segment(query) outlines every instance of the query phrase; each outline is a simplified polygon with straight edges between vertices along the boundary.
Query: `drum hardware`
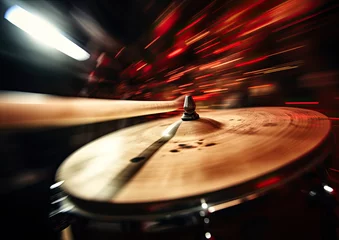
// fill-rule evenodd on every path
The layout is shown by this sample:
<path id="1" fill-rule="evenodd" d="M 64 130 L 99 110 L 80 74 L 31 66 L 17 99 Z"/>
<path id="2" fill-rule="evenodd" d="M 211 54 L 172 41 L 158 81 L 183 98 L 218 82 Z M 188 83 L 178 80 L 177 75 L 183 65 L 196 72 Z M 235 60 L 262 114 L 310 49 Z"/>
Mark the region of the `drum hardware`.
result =
<path id="1" fill-rule="evenodd" d="M 337 199 L 337 194 L 332 185 L 331 181 L 328 177 L 327 170 L 331 163 L 335 155 L 331 155 L 327 158 L 326 158 L 322 165 L 318 166 L 314 171 L 304 176 L 304 180 L 308 183 L 308 186 L 302 188 L 301 192 L 306 195 L 307 202 L 310 207 L 320 209 L 321 213 L 320 219 L 321 217 L 322 239 L 337 239 L 337 235 L 336 230 L 339 225 L 339 221 L 338 217 L 336 213 L 336 209 L 339 205 Z"/>
<path id="2" fill-rule="evenodd" d="M 69 212 L 72 208 L 72 206 L 63 204 L 62 202 L 66 200 L 68 196 L 61 190 L 60 186 L 61 186 L 63 182 L 61 181 L 50 186 L 50 211 L 49 215 L 50 223 L 51 227 L 56 231 L 61 231 L 68 227 L 73 221 L 73 217 L 72 216 Z"/>
<path id="3" fill-rule="evenodd" d="M 322 214 L 321 217 L 321 224 L 323 239 L 333 239 L 333 240 L 337 239 L 336 229 L 339 225 L 338 218 L 336 214 L 336 208 L 338 207 L 338 203 L 334 195 L 334 189 L 326 183 L 322 183 L 312 188 L 307 192 L 310 206 L 315 207 L 321 209 Z"/>
<path id="4" fill-rule="evenodd" d="M 181 119 L 184 121 L 196 120 L 199 119 L 199 115 L 195 112 L 196 107 L 195 103 L 192 97 L 193 96 L 186 96 L 185 98 L 184 105 L 183 110 L 184 108 L 184 112 Z"/>

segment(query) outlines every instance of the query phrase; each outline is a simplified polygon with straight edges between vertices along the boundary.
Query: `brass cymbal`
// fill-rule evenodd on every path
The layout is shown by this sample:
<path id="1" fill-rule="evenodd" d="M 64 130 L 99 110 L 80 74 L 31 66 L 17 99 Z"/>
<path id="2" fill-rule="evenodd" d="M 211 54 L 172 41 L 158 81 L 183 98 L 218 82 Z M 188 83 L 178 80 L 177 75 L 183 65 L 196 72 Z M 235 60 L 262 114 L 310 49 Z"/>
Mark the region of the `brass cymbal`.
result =
<path id="1" fill-rule="evenodd" d="M 143 203 L 179 199 L 213 192 L 241 184 L 274 171 L 295 162 L 318 147 L 330 133 L 330 122 L 327 117 L 317 112 L 305 109 L 278 107 L 261 107 L 214 111 L 200 113 L 200 119 L 192 121 L 182 121 L 177 117 L 159 120 L 134 126 L 106 135 L 84 146 L 69 157 L 60 167 L 57 174 L 57 179 L 64 182 L 62 186 L 64 191 L 79 199 L 111 203 Z"/>

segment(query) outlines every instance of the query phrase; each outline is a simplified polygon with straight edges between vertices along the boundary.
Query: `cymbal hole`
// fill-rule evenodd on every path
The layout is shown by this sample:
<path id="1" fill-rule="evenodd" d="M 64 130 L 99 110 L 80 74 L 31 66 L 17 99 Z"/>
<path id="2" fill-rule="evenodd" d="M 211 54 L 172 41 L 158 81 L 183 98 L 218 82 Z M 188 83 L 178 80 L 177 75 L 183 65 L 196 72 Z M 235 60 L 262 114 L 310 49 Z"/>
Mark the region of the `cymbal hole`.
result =
<path id="1" fill-rule="evenodd" d="M 216 143 L 209 143 L 205 145 L 207 147 L 216 145 Z"/>
<path id="2" fill-rule="evenodd" d="M 180 151 L 176 149 L 172 149 L 172 150 L 169 151 L 171 152 L 178 152 Z"/>

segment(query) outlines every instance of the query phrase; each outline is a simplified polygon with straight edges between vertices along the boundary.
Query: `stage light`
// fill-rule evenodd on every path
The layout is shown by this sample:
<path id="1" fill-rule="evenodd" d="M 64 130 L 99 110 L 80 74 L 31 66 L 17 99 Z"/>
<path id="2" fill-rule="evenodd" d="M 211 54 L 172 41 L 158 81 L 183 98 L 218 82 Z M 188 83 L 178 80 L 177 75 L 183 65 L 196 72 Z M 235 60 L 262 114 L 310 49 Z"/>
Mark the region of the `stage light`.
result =
<path id="1" fill-rule="evenodd" d="M 87 60 L 90 56 L 90 54 L 65 37 L 58 29 L 51 24 L 45 20 L 35 15 L 16 5 L 7 10 L 4 17 L 11 23 L 32 36 L 35 39 L 41 43 L 56 49 L 61 52 L 79 61 Z"/>
<path id="2" fill-rule="evenodd" d="M 333 188 L 332 188 L 329 186 L 328 185 L 324 185 L 324 187 L 323 187 L 325 191 L 330 192 L 328 193 L 332 193 L 334 191 Z"/>

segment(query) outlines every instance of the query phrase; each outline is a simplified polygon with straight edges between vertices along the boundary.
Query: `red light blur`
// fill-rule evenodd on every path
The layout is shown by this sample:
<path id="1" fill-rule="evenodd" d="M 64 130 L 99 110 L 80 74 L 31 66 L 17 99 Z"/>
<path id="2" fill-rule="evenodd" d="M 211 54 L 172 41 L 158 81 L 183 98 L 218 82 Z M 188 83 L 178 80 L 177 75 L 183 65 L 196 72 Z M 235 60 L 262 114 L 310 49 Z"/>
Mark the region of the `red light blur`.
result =
<path id="1" fill-rule="evenodd" d="M 212 86 L 216 85 L 213 83 L 209 83 L 211 84 L 200 85 L 199 88 L 210 87 L 208 86 Z"/>
<path id="2" fill-rule="evenodd" d="M 203 101 L 207 100 L 211 97 L 215 95 L 215 93 L 209 93 L 211 94 L 206 94 L 199 96 L 193 96 L 193 99 L 196 101 Z"/>
<path id="3" fill-rule="evenodd" d="M 178 86 L 180 88 L 182 88 L 193 85 L 193 83 L 189 83 L 187 84 L 186 84 Z"/>
<path id="4" fill-rule="evenodd" d="M 252 60 L 247 62 L 241 63 L 236 65 L 236 67 L 239 67 L 248 65 L 262 61 L 268 58 L 266 57 L 268 56 L 265 56 L 255 59 Z"/>
<path id="5" fill-rule="evenodd" d="M 317 13 L 301 19 L 293 22 L 277 29 L 273 32 L 277 32 L 284 29 L 289 27 L 303 22 L 317 16 L 335 8 L 339 7 L 339 5 L 336 5 L 336 6 L 326 9 Z"/>
<path id="6" fill-rule="evenodd" d="M 152 68 L 152 66 L 150 65 L 148 65 L 144 67 L 143 70 L 145 72 L 147 72 L 151 70 Z"/>
<path id="7" fill-rule="evenodd" d="M 212 93 L 217 92 L 226 91 L 229 89 L 227 88 L 222 89 L 220 88 L 214 88 L 216 89 L 211 89 L 203 91 L 205 93 Z"/>
<path id="8" fill-rule="evenodd" d="M 217 42 L 215 43 L 210 45 L 202 49 L 201 49 L 195 53 L 199 53 L 208 49 L 220 43 L 221 42 Z"/>
<path id="9" fill-rule="evenodd" d="M 206 42 L 195 48 L 196 50 L 212 42 L 218 38 L 213 38 L 213 39 Z"/>
<path id="10" fill-rule="evenodd" d="M 277 183 L 281 180 L 280 177 L 274 177 L 270 178 L 258 183 L 256 186 L 258 188 L 262 188 L 266 187 L 270 185 L 276 184 Z"/>
<path id="11" fill-rule="evenodd" d="M 145 67 L 147 64 L 148 63 L 144 63 L 144 64 L 137 68 L 136 71 L 138 71 Z"/>
<path id="12" fill-rule="evenodd" d="M 272 24 L 289 20 L 310 10 L 314 8 L 318 5 L 317 1 L 298 0 L 287 0 L 277 6 L 271 10 L 266 12 L 247 25 L 247 29 L 243 33 L 239 34 L 239 37 L 247 35 Z"/>
<path id="13" fill-rule="evenodd" d="M 190 90 L 186 91 L 181 91 L 181 94 L 186 94 L 194 92 L 196 90 Z"/>
<path id="14" fill-rule="evenodd" d="M 157 37 L 153 40 L 146 46 L 145 47 L 144 49 L 147 49 L 148 48 L 161 37 L 159 36 Z"/>
<path id="15" fill-rule="evenodd" d="M 236 42 L 225 47 L 219 49 L 213 52 L 214 54 L 218 54 L 228 50 L 235 47 L 239 46 L 241 44 L 240 40 L 239 42 Z"/>
<path id="16" fill-rule="evenodd" d="M 171 78 L 166 81 L 167 83 L 175 81 L 179 79 L 180 79 L 181 76 L 177 76 L 179 77 Z"/>
<path id="17" fill-rule="evenodd" d="M 121 47 L 121 51 L 120 49 L 117 54 L 116 54 L 114 58 L 117 58 L 122 52 L 125 48 L 124 46 L 122 49 Z"/>
<path id="18" fill-rule="evenodd" d="M 213 74 L 205 74 L 207 75 L 200 76 L 195 78 L 195 80 L 197 80 L 211 76 L 213 76 Z"/>
<path id="19" fill-rule="evenodd" d="M 264 84 L 266 85 L 261 85 L 249 87 L 248 89 L 254 89 L 259 88 L 270 87 L 274 85 L 270 84 Z"/>
<path id="20" fill-rule="evenodd" d="M 202 20 L 202 19 L 206 17 L 206 14 L 202 16 L 187 26 L 176 34 L 177 37 L 179 35 L 188 29 L 192 27 Z"/>
<path id="21" fill-rule="evenodd" d="M 170 30 L 176 22 L 178 20 L 179 16 L 177 11 L 179 10 L 177 9 L 175 9 L 172 11 L 166 16 L 163 19 L 157 26 L 154 31 L 157 37 L 160 36 L 161 36 Z"/>
<path id="22" fill-rule="evenodd" d="M 108 58 L 106 54 L 102 54 L 97 60 L 98 63 L 97 67 L 102 66 L 107 66 L 111 63 L 111 59 L 109 57 Z"/>
<path id="23" fill-rule="evenodd" d="M 167 58 L 172 58 L 178 55 L 184 51 L 184 49 L 183 48 L 179 48 L 175 50 L 167 55 Z"/>

